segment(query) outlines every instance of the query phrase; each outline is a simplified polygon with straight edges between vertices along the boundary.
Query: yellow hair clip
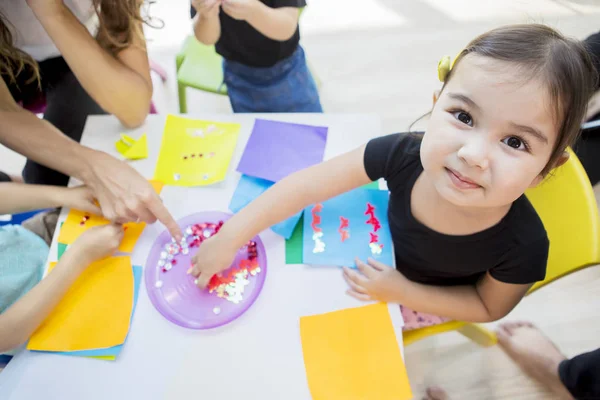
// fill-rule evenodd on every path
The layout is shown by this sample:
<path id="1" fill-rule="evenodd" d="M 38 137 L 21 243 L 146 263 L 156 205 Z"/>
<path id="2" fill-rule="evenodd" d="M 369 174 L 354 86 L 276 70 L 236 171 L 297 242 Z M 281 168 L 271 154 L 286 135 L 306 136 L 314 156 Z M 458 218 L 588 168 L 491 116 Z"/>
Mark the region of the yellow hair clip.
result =
<path id="1" fill-rule="evenodd" d="M 446 79 L 449 73 L 452 69 L 458 57 L 462 53 L 462 49 L 453 60 L 450 56 L 445 56 L 439 61 L 438 66 L 438 78 L 441 82 L 445 82 Z"/>

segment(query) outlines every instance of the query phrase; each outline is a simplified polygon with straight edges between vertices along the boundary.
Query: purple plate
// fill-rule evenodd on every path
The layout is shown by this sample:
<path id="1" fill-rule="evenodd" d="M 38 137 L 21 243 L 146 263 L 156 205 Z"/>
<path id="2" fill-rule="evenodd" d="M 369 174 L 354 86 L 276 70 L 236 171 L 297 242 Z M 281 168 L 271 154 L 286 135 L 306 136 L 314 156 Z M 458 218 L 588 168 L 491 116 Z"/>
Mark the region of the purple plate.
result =
<path id="1" fill-rule="evenodd" d="M 175 262 L 165 258 L 169 245 L 179 247 L 173 243 L 170 234 L 166 229 L 156 240 L 149 254 L 145 267 L 145 283 L 150 300 L 158 311 L 171 322 L 184 327 L 194 329 L 209 329 L 227 324 L 239 317 L 253 304 L 263 287 L 267 270 L 266 253 L 261 239 L 257 236 L 252 240 L 256 243 L 256 251 L 259 270 L 255 270 L 256 276 L 249 273 L 238 273 L 234 285 L 229 286 L 225 298 L 217 296 L 217 291 L 210 293 L 208 289 L 202 290 L 195 286 L 193 276 L 186 273 L 191 265 L 191 259 L 199 247 L 189 247 L 187 251 L 178 251 L 172 257 Z M 230 218 L 231 214 L 216 212 L 200 212 L 181 219 L 177 222 L 184 232 L 192 225 L 208 223 L 216 224 Z M 248 250 L 246 246 L 239 250 L 232 266 L 220 275 L 226 277 L 239 266 L 243 260 L 248 259 Z M 193 239 L 192 234 L 186 238 L 186 243 L 191 243 Z"/>

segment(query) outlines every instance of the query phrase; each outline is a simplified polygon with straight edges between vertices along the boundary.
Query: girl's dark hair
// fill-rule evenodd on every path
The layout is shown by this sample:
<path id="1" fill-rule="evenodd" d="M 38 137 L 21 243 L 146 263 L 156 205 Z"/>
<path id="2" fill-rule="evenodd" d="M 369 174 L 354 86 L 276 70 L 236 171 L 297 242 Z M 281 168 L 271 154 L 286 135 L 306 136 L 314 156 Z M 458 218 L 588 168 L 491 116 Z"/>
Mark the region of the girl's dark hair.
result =
<path id="1" fill-rule="evenodd" d="M 540 79 L 545 83 L 550 97 L 557 125 L 559 127 L 558 136 L 549 160 L 541 174 L 547 174 L 555 165 L 568 146 L 572 146 L 577 140 L 587 107 L 587 104 L 597 85 L 597 73 L 588 52 L 581 41 L 568 38 L 548 26 L 538 24 L 507 25 L 490 31 L 479 36 L 470 42 L 457 57 L 453 67 L 446 76 L 442 90 L 452 77 L 453 71 L 460 65 L 460 61 L 468 54 L 474 54 L 502 61 L 514 63 L 521 67 L 523 80 Z"/>

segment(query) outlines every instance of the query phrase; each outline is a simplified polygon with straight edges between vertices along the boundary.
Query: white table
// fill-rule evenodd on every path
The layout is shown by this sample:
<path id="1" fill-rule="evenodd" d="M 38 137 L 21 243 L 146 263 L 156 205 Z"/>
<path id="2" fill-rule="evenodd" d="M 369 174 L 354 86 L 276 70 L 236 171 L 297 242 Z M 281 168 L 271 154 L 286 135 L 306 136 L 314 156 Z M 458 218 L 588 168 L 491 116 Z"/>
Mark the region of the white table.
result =
<path id="1" fill-rule="evenodd" d="M 306 381 L 299 331 L 299 317 L 363 305 L 345 294 L 346 287 L 339 268 L 319 268 L 296 265 L 285 265 L 285 244 L 282 238 L 268 230 L 260 234 L 267 250 L 269 265 L 265 286 L 254 305 L 240 318 L 228 325 L 213 330 L 201 331 L 184 329 L 164 319 L 153 307 L 142 284 L 130 333 L 122 352 L 115 362 L 21 351 L 0 375 L 0 398 L 9 400 L 56 399 L 67 400 L 168 399 L 190 394 L 196 399 L 310 399 Z M 326 158 L 348 151 L 381 134 L 380 120 L 375 116 L 363 115 L 291 114 L 239 115 L 193 115 L 194 118 L 241 123 L 242 129 L 226 180 L 213 186 L 197 188 L 165 187 L 162 193 L 163 200 L 176 219 L 201 210 L 226 210 L 240 175 L 235 171 L 256 117 L 325 126 L 329 127 Z M 88 119 L 81 143 L 117 156 L 114 143 L 125 130 L 113 116 L 96 116 Z M 152 177 L 159 152 L 165 116 L 154 115 L 149 117 L 144 126 L 128 133 L 137 138 L 144 132 L 148 134 L 149 158 L 130 164 L 148 178 Z M 157 223 L 146 228 L 132 255 L 134 265 L 144 265 L 149 249 L 164 227 Z M 399 345 L 402 346 L 402 319 L 398 306 L 391 306 L 390 310 Z M 50 262 L 56 259 L 56 234 L 50 251 Z"/>

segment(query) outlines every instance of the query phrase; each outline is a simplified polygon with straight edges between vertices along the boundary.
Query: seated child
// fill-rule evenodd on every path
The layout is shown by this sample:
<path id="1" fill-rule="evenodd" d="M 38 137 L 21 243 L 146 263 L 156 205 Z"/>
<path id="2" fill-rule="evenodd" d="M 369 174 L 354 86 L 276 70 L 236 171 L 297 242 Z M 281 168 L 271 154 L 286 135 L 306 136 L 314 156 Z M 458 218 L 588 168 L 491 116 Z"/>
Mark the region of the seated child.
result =
<path id="1" fill-rule="evenodd" d="M 95 227 L 87 231 L 71 245 L 58 262 L 52 273 L 42 280 L 49 248 L 43 239 L 19 225 L 0 226 L 0 354 L 7 353 L 23 344 L 51 312 L 83 270 L 91 263 L 110 255 L 118 248 L 124 232 L 120 225 L 111 225 Z M 30 185 L 5 182 L 0 184 L 0 214 L 11 214 L 40 209 L 65 206 L 102 215 L 95 203 L 91 192 L 85 187 L 69 188 L 54 186 Z"/>
<path id="2" fill-rule="evenodd" d="M 375 300 L 402 304 L 407 330 L 449 319 L 486 323 L 502 318 L 515 307 L 533 284 L 545 278 L 549 241 L 542 221 L 524 194 L 526 190 L 539 184 L 552 170 L 568 160 L 567 149 L 577 138 L 596 76 L 590 57 L 580 42 L 566 38 L 545 25 L 529 24 L 501 27 L 478 36 L 462 50 L 447 74 L 423 134 L 401 133 L 376 138 L 354 150 L 286 177 L 226 222 L 218 234 L 203 242 L 194 258 L 193 276 L 198 277 L 198 286 L 205 287 L 212 276 L 230 266 L 238 249 L 255 235 L 309 206 L 381 178 L 386 179 L 390 194 L 388 217 L 395 253 L 396 269 L 372 260 L 356 260 L 358 270 L 344 269 L 349 294 L 363 301 Z"/>
<path id="3" fill-rule="evenodd" d="M 298 22 L 300 8 L 306 5 L 305 0 L 192 0 L 192 6 L 199 13 L 194 23 L 195 36 L 201 42 L 207 45 L 216 44 L 216 51 L 223 57 L 224 83 L 226 84 L 231 105 L 234 112 L 323 112 L 316 85 L 307 65 L 303 49 L 299 44 L 300 36 Z"/>

